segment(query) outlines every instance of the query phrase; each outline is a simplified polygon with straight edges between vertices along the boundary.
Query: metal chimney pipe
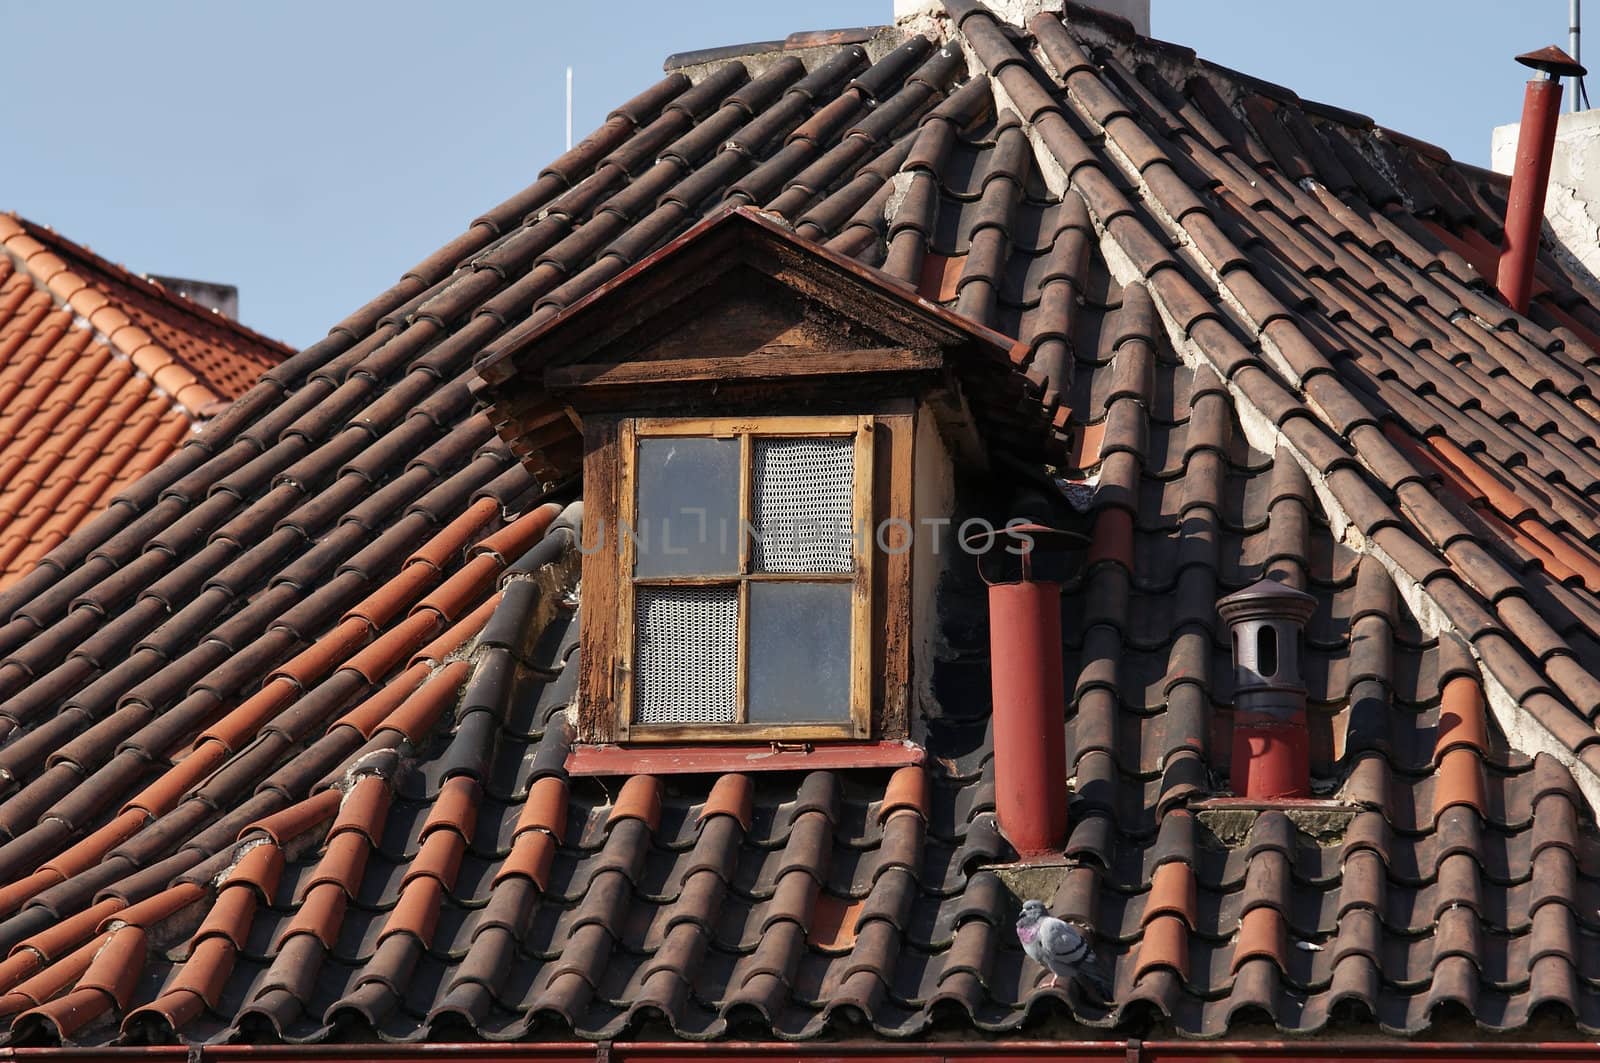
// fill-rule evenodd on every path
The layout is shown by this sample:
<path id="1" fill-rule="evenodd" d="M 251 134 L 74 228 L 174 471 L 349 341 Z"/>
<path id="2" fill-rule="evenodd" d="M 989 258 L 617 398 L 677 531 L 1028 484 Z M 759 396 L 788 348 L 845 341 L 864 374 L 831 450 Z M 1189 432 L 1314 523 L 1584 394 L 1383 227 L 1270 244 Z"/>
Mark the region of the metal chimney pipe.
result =
<path id="1" fill-rule="evenodd" d="M 1001 532 L 977 536 L 967 542 L 985 541 L 985 547 L 1006 541 L 1007 551 L 1020 558 L 1020 578 L 1006 581 L 990 580 L 979 560 L 979 571 L 988 585 L 996 811 L 1001 832 L 1023 859 L 1062 854 L 1067 836 L 1067 780 L 1065 738 L 1065 706 L 1060 583 L 1033 579 L 1033 552 L 1039 538 L 1057 538 L 1065 533 L 1038 525 L 1010 525 Z"/>
<path id="2" fill-rule="evenodd" d="M 1301 798 L 1310 796 L 1309 737 L 1306 715 L 1307 694 L 1299 668 L 1302 629 L 1317 605 L 1313 596 L 1271 579 L 1264 579 L 1218 602 L 1219 616 L 1232 627 L 1235 668 L 1235 680 L 1231 780 L 1234 796 L 1258 799 Z"/>
<path id="3" fill-rule="evenodd" d="M 1551 46 L 1516 57 L 1517 61 L 1541 73 L 1527 83 L 1496 283 L 1503 300 L 1518 313 L 1527 313 L 1538 250 L 1562 94 L 1561 76 L 1583 76 L 1584 68 L 1556 46 Z"/>

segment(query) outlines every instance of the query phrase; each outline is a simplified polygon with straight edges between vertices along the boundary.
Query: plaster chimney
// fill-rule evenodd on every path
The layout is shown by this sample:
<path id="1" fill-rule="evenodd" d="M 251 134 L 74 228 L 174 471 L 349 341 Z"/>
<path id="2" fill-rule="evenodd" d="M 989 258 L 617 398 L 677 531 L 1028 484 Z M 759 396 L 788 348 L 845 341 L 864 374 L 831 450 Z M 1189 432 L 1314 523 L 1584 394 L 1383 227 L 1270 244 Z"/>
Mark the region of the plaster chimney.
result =
<path id="1" fill-rule="evenodd" d="M 1558 242 L 1566 247 L 1570 256 L 1581 260 L 1592 275 L 1600 264 L 1596 236 L 1600 203 L 1595 196 L 1600 180 L 1588 174 L 1591 163 L 1600 167 L 1600 155 L 1591 161 L 1583 156 L 1596 131 L 1592 130 L 1587 138 L 1577 135 L 1588 114 L 1569 115 L 1568 146 L 1559 177 L 1554 171 L 1560 129 L 1561 77 L 1582 77 L 1584 68 L 1559 48 L 1551 46 L 1516 57 L 1518 62 L 1539 72 L 1526 86 L 1522 119 L 1518 126 L 1495 129 L 1492 164 L 1503 173 L 1509 166 L 1512 180 L 1496 282 L 1501 295 L 1515 311 L 1527 312 L 1543 222 L 1553 208 L 1552 227 Z"/>
<path id="2" fill-rule="evenodd" d="M 1271 579 L 1264 579 L 1219 601 L 1218 614 L 1232 628 L 1235 674 L 1231 783 L 1235 796 L 1260 799 L 1309 797 L 1309 739 L 1306 717 L 1306 691 L 1299 669 L 1302 628 L 1316 607 L 1313 596 Z"/>
<path id="3" fill-rule="evenodd" d="M 1074 6 L 1099 10 L 1128 20 L 1138 34 L 1149 36 L 1151 31 L 1150 0 L 1079 0 Z M 1018 26 L 1025 25 L 1030 18 L 1042 11 L 1061 13 L 1064 9 L 1063 0 L 985 0 L 987 6 L 997 18 Z M 894 17 L 897 24 L 928 17 L 939 17 L 945 13 L 942 0 L 894 0 Z"/>

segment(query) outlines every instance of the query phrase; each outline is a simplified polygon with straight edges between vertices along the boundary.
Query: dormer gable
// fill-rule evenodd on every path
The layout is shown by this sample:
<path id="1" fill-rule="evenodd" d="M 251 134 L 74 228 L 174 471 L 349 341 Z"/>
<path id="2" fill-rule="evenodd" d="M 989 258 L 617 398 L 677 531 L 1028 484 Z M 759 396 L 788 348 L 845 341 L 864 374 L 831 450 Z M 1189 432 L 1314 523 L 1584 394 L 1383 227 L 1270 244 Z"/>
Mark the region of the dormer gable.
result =
<path id="1" fill-rule="evenodd" d="M 575 433 L 581 433 L 585 544 L 580 739 L 591 742 L 853 742 L 907 738 L 919 617 L 930 613 L 940 542 L 948 538 L 952 477 L 986 471 L 996 450 L 1039 461 L 1060 444 L 1036 388 L 1016 366 L 1026 351 L 1009 339 L 939 307 L 877 271 L 798 237 L 761 212 L 737 208 L 703 222 L 479 367 L 495 420 L 524 461 L 550 483 L 577 473 Z"/>

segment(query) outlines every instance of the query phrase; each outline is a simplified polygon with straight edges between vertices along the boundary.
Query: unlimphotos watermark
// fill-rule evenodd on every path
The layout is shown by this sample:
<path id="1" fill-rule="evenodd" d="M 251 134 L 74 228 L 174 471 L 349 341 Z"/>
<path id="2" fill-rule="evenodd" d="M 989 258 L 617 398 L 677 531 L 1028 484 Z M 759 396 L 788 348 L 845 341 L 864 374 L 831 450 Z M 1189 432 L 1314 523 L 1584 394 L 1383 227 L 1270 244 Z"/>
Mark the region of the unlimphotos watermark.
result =
<path id="1" fill-rule="evenodd" d="M 938 556 L 953 526 L 956 548 L 974 557 L 990 552 L 1001 539 L 1007 552 L 1021 556 L 1034 548 L 1034 537 L 1020 529 L 1034 525 L 1030 520 L 1015 517 L 999 527 L 985 518 L 971 517 L 956 524 L 950 517 L 923 517 L 914 522 L 894 516 L 874 523 L 801 518 L 764 521 L 758 525 L 746 520 L 712 519 L 705 509 L 685 508 L 676 517 L 640 518 L 636 522 L 620 521 L 611 526 L 602 518 L 586 524 L 579 549 L 585 556 L 628 545 L 636 556 L 683 556 L 702 551 L 730 557 L 742 538 L 753 547 L 758 546 L 769 552 L 794 552 L 809 556 L 859 556 L 872 545 L 885 554 L 896 555 L 910 551 L 919 535 Z"/>

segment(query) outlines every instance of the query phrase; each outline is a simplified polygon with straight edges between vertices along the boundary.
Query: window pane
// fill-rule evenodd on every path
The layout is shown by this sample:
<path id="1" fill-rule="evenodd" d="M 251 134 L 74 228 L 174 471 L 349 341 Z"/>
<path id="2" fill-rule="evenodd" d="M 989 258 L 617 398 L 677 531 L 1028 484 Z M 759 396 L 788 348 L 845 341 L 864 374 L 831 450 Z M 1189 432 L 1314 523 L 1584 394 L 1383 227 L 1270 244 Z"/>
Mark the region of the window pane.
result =
<path id="1" fill-rule="evenodd" d="M 736 573 L 738 565 L 740 442 L 736 439 L 677 437 L 646 437 L 638 440 L 636 469 L 637 491 L 637 518 L 634 572 L 637 576 L 716 575 Z"/>
<path id="2" fill-rule="evenodd" d="M 748 652 L 748 720 L 752 723 L 841 722 L 850 719 L 850 650 L 852 589 L 849 583 L 756 582 L 750 583 L 750 618 Z"/>
<path id="3" fill-rule="evenodd" d="M 854 439 L 849 437 L 755 439 L 753 446 L 752 521 L 761 539 L 754 549 L 755 571 L 840 573 L 852 571 Z"/>
<path id="4" fill-rule="evenodd" d="M 635 707 L 634 721 L 641 724 L 732 723 L 736 717 L 737 625 L 737 589 L 731 586 L 704 588 L 670 587 L 638 587 L 635 601 L 636 635 L 633 687 Z"/>

